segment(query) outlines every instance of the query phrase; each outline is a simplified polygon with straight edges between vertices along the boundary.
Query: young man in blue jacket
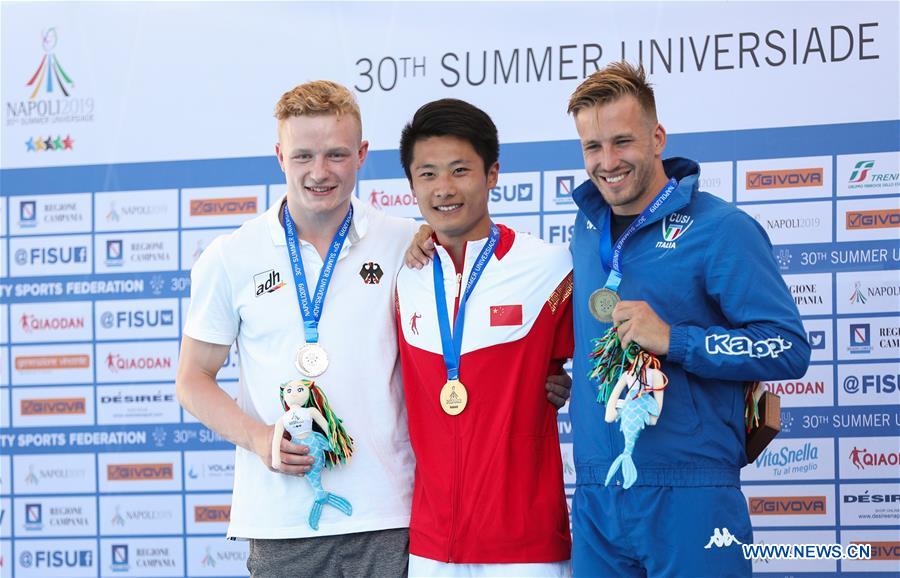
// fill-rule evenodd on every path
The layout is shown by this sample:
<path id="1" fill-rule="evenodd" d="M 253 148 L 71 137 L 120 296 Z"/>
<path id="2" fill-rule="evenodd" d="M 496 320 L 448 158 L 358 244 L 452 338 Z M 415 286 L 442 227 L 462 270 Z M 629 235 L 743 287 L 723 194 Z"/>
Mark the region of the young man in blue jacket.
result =
<path id="1" fill-rule="evenodd" d="M 575 576 L 751 576 L 751 562 L 744 559 L 739 543 L 753 543 L 747 502 L 740 490 L 740 470 L 745 464 L 744 385 L 751 380 L 797 378 L 806 373 L 810 352 L 797 309 L 779 273 L 765 232 L 750 216 L 712 195 L 698 190 L 699 164 L 685 158 L 662 159 L 667 134 L 657 120 L 653 93 L 641 69 L 617 62 L 591 75 L 573 93 L 568 108 L 576 123 L 589 180 L 572 192 L 578 209 L 571 249 L 574 261 L 574 304 L 576 343 L 571 407 L 577 486 L 573 507 L 573 567 Z M 625 445 L 618 423 L 606 424 L 603 407 L 596 402 L 597 384 L 587 378 L 592 341 L 611 327 L 593 316 L 588 303 L 593 292 L 606 286 L 620 298 L 610 315 L 625 345 L 633 341 L 660 358 L 668 383 L 659 422 L 643 431 L 632 454 L 639 475 L 634 486 L 623 490 L 621 470 L 606 487 L 606 473 Z"/>

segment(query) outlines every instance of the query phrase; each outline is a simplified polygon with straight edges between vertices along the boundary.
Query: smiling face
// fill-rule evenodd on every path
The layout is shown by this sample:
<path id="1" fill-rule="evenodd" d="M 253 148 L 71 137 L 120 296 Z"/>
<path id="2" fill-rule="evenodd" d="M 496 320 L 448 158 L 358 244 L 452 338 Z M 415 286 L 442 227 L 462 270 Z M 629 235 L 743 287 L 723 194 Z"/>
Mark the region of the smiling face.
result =
<path id="1" fill-rule="evenodd" d="M 295 407 L 302 407 L 307 403 L 310 394 L 309 387 L 300 380 L 295 380 L 283 386 L 282 396 L 284 403 L 288 408 Z"/>
<path id="2" fill-rule="evenodd" d="M 665 130 L 643 110 L 635 96 L 626 95 L 613 101 L 583 108 L 575 114 L 575 122 L 582 146 L 585 169 L 607 203 L 614 213 L 622 215 L 637 215 L 647 206 L 667 181 L 661 159 L 666 140 Z"/>
<path id="3" fill-rule="evenodd" d="M 468 141 L 453 136 L 437 136 L 417 140 L 413 148 L 412 161 L 410 165 L 411 185 L 423 217 L 434 230 L 440 243 L 451 245 L 487 237 L 491 226 L 488 210 L 488 191 L 497 185 L 499 166 L 496 162 L 485 171 L 485 162 Z"/>
<path id="4" fill-rule="evenodd" d="M 290 117 L 279 122 L 279 142 L 276 146 L 277 157 L 286 178 L 288 207 L 295 220 L 304 213 L 326 218 L 336 213 L 342 217 L 346 213 L 356 182 L 357 174 L 367 155 L 368 143 L 361 140 L 361 129 L 359 121 L 351 114 L 316 114 Z"/>

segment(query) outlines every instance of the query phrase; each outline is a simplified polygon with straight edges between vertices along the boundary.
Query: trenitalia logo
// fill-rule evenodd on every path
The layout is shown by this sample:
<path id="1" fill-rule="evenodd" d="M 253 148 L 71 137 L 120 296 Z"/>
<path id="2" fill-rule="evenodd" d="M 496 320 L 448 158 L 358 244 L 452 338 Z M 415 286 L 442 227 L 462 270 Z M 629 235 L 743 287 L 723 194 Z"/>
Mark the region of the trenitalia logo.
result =
<path id="1" fill-rule="evenodd" d="M 751 171 L 746 173 L 746 189 L 751 190 L 763 190 L 770 189 L 823 186 L 823 168 L 814 168 L 761 171 Z"/>
<path id="2" fill-rule="evenodd" d="M 190 205 L 190 216 L 215 216 L 245 214 L 253 214 L 257 213 L 257 199 L 254 197 L 239 197 L 235 198 L 199 199 L 191 200 Z"/>
<path id="3" fill-rule="evenodd" d="M 202 523 L 229 522 L 230 520 L 230 516 L 231 506 L 227 505 L 214 505 L 210 506 L 194 506 L 195 522 Z"/>
<path id="4" fill-rule="evenodd" d="M 900 560 L 900 541 L 869 541 L 865 542 L 851 542 L 851 544 L 868 544 L 871 548 L 871 561 Z"/>
<path id="5" fill-rule="evenodd" d="M 141 481 L 172 480 L 174 475 L 173 463 L 161 463 L 157 464 L 107 464 L 107 479 L 110 481 Z"/>
<path id="6" fill-rule="evenodd" d="M 55 370 L 78 369 L 86 369 L 90 367 L 90 358 L 88 355 L 75 354 L 71 355 L 50 355 L 28 356 L 16 356 L 15 361 L 15 368 L 20 371 L 34 371 Z"/>
<path id="7" fill-rule="evenodd" d="M 826 515 L 826 496 L 787 496 L 785 497 L 749 497 L 749 507 L 751 515 Z"/>
<path id="8" fill-rule="evenodd" d="M 846 230 L 852 230 L 881 229 L 900 227 L 900 209 L 887 209 L 883 210 L 851 211 L 846 212 Z"/>
<path id="9" fill-rule="evenodd" d="M 86 401 L 84 397 L 78 398 L 38 399 L 23 399 L 20 403 L 21 415 L 82 415 L 86 413 Z"/>

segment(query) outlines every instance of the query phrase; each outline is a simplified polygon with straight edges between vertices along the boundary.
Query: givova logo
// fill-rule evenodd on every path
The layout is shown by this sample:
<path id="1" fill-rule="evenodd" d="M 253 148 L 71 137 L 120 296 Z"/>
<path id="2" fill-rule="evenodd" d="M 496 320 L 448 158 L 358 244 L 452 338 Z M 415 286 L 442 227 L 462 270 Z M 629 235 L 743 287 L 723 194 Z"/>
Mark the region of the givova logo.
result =
<path id="1" fill-rule="evenodd" d="M 750 514 L 755 516 L 764 515 L 824 515 L 827 511 L 827 496 L 774 496 L 772 497 L 749 497 L 749 504 Z"/>

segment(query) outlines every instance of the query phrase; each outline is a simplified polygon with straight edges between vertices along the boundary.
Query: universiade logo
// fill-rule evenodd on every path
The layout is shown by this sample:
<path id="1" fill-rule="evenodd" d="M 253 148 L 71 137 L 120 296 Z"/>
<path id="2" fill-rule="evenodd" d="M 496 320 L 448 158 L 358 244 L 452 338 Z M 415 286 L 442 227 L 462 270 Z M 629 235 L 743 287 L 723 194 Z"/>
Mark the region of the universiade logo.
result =
<path id="1" fill-rule="evenodd" d="M 42 33 L 42 46 L 45 54 L 35 72 L 25 86 L 34 87 L 29 99 L 33 100 L 38 96 L 41 86 L 45 86 L 45 92 L 51 94 L 55 92 L 57 87 L 64 96 L 69 96 L 67 85 L 70 90 L 74 83 L 62 67 L 58 58 L 53 52 L 58 42 L 57 30 L 53 27 Z"/>

